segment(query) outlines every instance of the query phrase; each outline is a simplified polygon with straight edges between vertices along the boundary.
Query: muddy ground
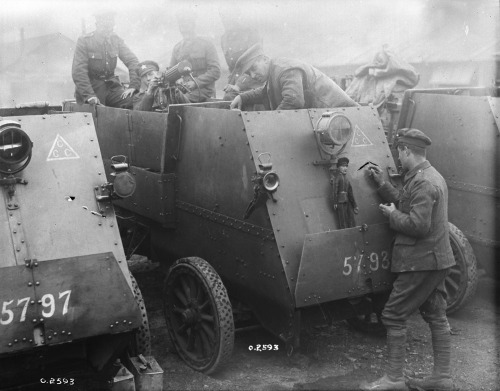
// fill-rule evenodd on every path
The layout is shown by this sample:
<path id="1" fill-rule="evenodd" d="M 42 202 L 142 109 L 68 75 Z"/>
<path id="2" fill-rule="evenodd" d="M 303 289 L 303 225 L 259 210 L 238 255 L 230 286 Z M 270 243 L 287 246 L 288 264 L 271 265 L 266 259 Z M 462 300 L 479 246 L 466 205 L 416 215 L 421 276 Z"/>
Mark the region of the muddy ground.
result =
<path id="1" fill-rule="evenodd" d="M 373 380 L 384 374 L 385 340 L 382 336 L 370 335 L 356 331 L 343 321 L 303 331 L 301 335 L 302 347 L 289 358 L 286 353 L 284 343 L 263 329 L 236 332 L 234 350 L 230 363 L 216 373 L 208 376 L 194 371 L 187 367 L 175 352 L 166 330 L 161 301 L 161 289 L 163 274 L 159 269 L 151 270 L 139 270 L 134 273 L 144 296 L 149 315 L 152 338 L 152 353 L 164 371 L 164 390 L 356 390 L 362 380 Z M 500 390 L 500 352 L 499 348 L 500 334 L 500 306 L 495 301 L 495 282 L 491 278 L 481 277 L 477 294 L 469 305 L 448 319 L 452 328 L 452 373 L 456 390 Z M 411 377 L 422 377 L 431 370 L 433 364 L 429 329 L 417 313 L 410 319 L 405 374 Z M 249 351 L 249 344 L 279 344 L 279 351 Z"/>

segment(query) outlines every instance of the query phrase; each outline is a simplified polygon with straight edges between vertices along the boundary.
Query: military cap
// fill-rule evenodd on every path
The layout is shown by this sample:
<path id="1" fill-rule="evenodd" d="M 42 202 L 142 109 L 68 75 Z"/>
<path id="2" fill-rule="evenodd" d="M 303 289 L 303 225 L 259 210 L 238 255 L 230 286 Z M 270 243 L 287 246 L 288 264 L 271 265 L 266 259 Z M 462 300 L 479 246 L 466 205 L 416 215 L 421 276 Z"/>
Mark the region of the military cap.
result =
<path id="1" fill-rule="evenodd" d="M 159 71 L 159 65 L 155 61 L 147 60 L 138 64 L 137 69 L 136 67 L 136 72 L 140 78 L 146 74 L 151 71 Z"/>
<path id="2" fill-rule="evenodd" d="M 235 68 L 241 67 L 241 74 L 247 73 L 257 58 L 264 56 L 262 45 L 260 43 L 256 43 L 245 51 L 238 59 L 235 65 Z"/>
<path id="3" fill-rule="evenodd" d="M 399 130 L 397 138 L 397 144 L 403 143 L 404 144 L 418 147 L 425 148 L 431 145 L 431 139 L 427 136 L 421 131 L 417 129 L 411 128 L 404 128 Z"/>
<path id="4" fill-rule="evenodd" d="M 337 167 L 339 167 L 343 165 L 347 166 L 349 163 L 349 159 L 346 157 L 342 157 L 338 159 L 337 163 Z"/>

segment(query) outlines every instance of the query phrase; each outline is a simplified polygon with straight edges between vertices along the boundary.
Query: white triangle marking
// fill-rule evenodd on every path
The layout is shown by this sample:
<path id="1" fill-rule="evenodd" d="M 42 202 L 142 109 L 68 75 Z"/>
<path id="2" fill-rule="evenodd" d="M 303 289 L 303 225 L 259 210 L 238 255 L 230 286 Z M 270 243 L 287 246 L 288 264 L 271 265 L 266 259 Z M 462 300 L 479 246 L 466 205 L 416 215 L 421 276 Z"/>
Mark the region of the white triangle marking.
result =
<path id="1" fill-rule="evenodd" d="M 63 137 L 57 134 L 56 138 L 51 148 L 48 156 L 47 161 L 59 160 L 78 159 L 80 158 L 76 152 L 67 142 Z"/>
<path id="2" fill-rule="evenodd" d="M 360 126 L 356 125 L 354 131 L 353 137 L 352 139 L 351 146 L 354 147 L 369 146 L 374 144 L 370 141 L 370 140 L 359 127 Z"/>

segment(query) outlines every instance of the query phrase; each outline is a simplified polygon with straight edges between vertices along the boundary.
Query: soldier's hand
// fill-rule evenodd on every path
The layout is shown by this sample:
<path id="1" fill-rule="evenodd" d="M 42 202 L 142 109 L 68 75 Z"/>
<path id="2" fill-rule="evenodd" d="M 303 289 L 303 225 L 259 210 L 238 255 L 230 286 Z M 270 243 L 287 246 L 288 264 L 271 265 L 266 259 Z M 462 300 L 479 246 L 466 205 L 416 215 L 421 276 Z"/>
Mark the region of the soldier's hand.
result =
<path id="1" fill-rule="evenodd" d="M 334 210 L 337 210 L 338 206 L 339 205 L 335 204 L 333 206 Z"/>
<path id="2" fill-rule="evenodd" d="M 389 217 L 389 216 L 396 208 L 394 203 L 390 203 L 389 205 L 381 204 L 379 205 L 379 209 L 380 209 L 384 216 Z"/>
<path id="3" fill-rule="evenodd" d="M 149 94 L 152 94 L 156 89 L 158 86 L 159 81 L 159 77 L 155 76 L 149 81 L 147 91 L 145 91 Z"/>
<path id="4" fill-rule="evenodd" d="M 94 96 L 95 97 L 91 97 L 87 99 L 87 103 L 91 104 L 92 105 L 97 105 L 101 104 L 98 98 Z"/>
<path id="5" fill-rule="evenodd" d="M 225 92 L 240 92 L 240 88 L 236 85 L 233 85 L 229 84 L 225 86 L 223 90 Z"/>
<path id="6" fill-rule="evenodd" d="M 230 105 L 230 109 L 233 110 L 241 110 L 242 106 L 242 101 L 240 96 L 238 94 L 233 100 Z"/>
<path id="7" fill-rule="evenodd" d="M 195 89 L 196 87 L 196 83 L 192 80 L 188 80 L 184 85 L 187 89 L 191 91 Z"/>
<path id="8" fill-rule="evenodd" d="M 372 166 L 368 168 L 369 175 L 379 187 L 384 183 L 383 174 L 382 170 L 378 167 L 374 166 Z"/>
<path id="9" fill-rule="evenodd" d="M 359 212 L 359 208 L 357 207 L 356 206 L 353 210 L 355 214 L 358 214 Z"/>
<path id="10" fill-rule="evenodd" d="M 131 96 L 135 93 L 135 88 L 128 88 L 122 93 L 121 98 L 123 99 L 127 98 Z"/>

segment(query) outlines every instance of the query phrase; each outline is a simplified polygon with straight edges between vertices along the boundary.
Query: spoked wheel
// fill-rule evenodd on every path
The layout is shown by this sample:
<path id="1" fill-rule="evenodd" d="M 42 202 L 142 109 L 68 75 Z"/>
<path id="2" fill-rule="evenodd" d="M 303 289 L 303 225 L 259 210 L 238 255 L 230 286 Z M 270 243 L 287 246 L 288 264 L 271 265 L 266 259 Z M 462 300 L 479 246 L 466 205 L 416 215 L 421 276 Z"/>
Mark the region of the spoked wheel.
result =
<path id="1" fill-rule="evenodd" d="M 232 309 L 226 290 L 218 274 L 207 262 L 200 258 L 191 257 L 181 259 L 175 262 L 170 269 L 165 282 L 163 299 L 166 322 L 171 339 L 180 357 L 192 368 L 207 374 L 214 372 L 218 367 L 228 361 L 232 353 L 234 342 L 234 327 Z"/>
<path id="2" fill-rule="evenodd" d="M 447 293 L 447 313 L 451 314 L 464 306 L 469 302 L 476 292 L 478 282 L 477 267 L 477 261 L 469 242 L 461 231 L 454 225 L 449 222 L 450 232 L 450 242 L 455 260 L 456 265 L 452 267 L 445 280 L 445 286 Z"/>
<path id="3" fill-rule="evenodd" d="M 151 356 L 151 340 L 149 324 L 147 313 L 143 297 L 136 280 L 134 276 L 130 274 L 134 296 L 141 312 L 142 320 L 142 324 L 137 332 L 135 342 L 135 346 L 131 346 L 131 355 L 136 357 L 139 353 L 145 356 Z"/>

